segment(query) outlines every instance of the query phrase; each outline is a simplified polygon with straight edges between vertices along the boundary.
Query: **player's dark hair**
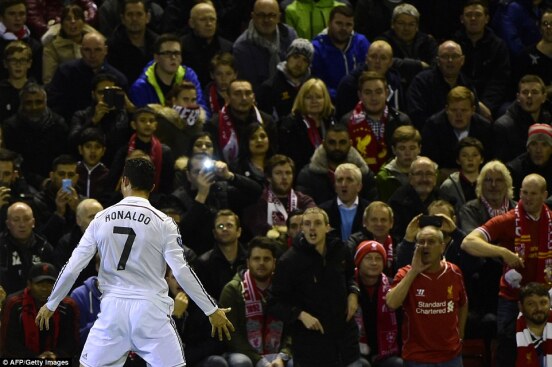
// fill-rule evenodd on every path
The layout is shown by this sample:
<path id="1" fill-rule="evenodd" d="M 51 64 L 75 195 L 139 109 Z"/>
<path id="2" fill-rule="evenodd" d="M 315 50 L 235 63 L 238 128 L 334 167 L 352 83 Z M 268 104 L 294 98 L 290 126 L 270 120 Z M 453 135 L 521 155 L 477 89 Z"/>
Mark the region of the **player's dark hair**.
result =
<path id="1" fill-rule="evenodd" d="M 128 178 L 133 189 L 137 190 L 148 191 L 152 190 L 154 184 L 155 168 L 152 162 L 142 158 L 134 158 L 126 160 L 123 172 L 123 176 Z"/>

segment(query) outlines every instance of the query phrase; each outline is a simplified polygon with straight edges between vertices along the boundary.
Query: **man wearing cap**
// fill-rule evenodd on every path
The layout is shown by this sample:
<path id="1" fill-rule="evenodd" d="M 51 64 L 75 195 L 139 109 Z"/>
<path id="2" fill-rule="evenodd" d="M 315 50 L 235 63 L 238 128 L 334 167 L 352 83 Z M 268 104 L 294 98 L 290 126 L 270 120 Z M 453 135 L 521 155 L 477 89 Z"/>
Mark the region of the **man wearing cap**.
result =
<path id="1" fill-rule="evenodd" d="M 534 124 L 530 126 L 528 133 L 527 148 L 526 152 L 518 156 L 507 164 L 507 166 L 512 176 L 514 191 L 514 197 L 518 198 L 522 180 L 526 176 L 531 173 L 536 173 L 544 177 L 552 178 L 552 126 L 545 124 Z M 547 180 L 547 192 L 552 193 L 552 179 Z"/>
<path id="2" fill-rule="evenodd" d="M 288 48 L 285 61 L 281 61 L 277 66 L 276 74 L 270 79 L 264 82 L 259 89 L 257 96 L 258 105 L 261 110 L 272 114 L 279 120 L 291 113 L 291 111 L 295 98 L 304 82 L 310 78 L 310 67 L 313 57 L 314 49 L 311 43 L 305 39 L 299 38 L 294 40 Z"/>
<path id="3" fill-rule="evenodd" d="M 439 366 L 456 367 L 462 366 L 462 341 L 468 313 L 468 303 L 461 270 L 455 265 L 442 259 L 445 248 L 444 236 L 439 228 L 432 226 L 425 226 L 416 234 L 416 247 L 411 265 L 401 268 L 396 275 L 391 288 L 386 297 L 387 306 L 392 309 L 396 309 L 402 306 L 404 314 L 402 328 L 403 347 L 402 354 L 405 367 L 434 364 Z"/>
<path id="4" fill-rule="evenodd" d="M 403 362 L 399 355 L 398 340 L 398 326 L 395 311 L 389 308 L 385 302 L 385 297 L 390 287 L 389 280 L 383 271 L 387 263 L 387 252 L 383 245 L 375 241 L 363 241 L 359 245 L 354 257 L 355 268 L 355 276 L 360 289 L 359 306 L 355 317 L 360 333 L 359 343 L 362 356 L 371 362 L 382 363 L 387 367 L 402 367 Z"/>
<path id="5" fill-rule="evenodd" d="M 19 291 L 25 287 L 26 283 L 26 277 L 33 263 L 51 261 L 53 260 L 53 247 L 45 238 L 34 231 L 35 221 L 32 208 L 27 204 L 23 202 L 16 202 L 8 207 L 6 223 L 7 229 L 0 234 L 0 284 L 5 290 L 7 294 L 10 294 Z"/>
<path id="6" fill-rule="evenodd" d="M 504 214 L 494 217 L 481 226 L 472 231 L 464 240 L 462 244 L 462 249 L 472 255 L 480 257 L 499 257 L 503 260 L 505 265 L 500 282 L 500 287 L 497 312 L 497 328 L 498 346 L 497 353 L 499 366 L 512 366 L 515 359 L 515 324 L 518 311 L 519 288 L 527 283 L 536 281 L 547 284 L 548 288 L 552 283 L 552 254 L 550 250 L 552 234 L 552 213 L 544 203 L 548 196 L 546 180 L 538 174 L 530 174 L 523 179 L 520 192 L 520 200 L 515 208 Z"/>
<path id="7" fill-rule="evenodd" d="M 20 291 L 8 297 L 4 306 L 0 330 L 2 343 L 1 348 L 3 357 L 22 358 L 39 358 L 43 359 L 72 358 L 77 352 L 79 343 L 78 324 L 79 311 L 75 303 L 71 298 L 65 297 L 53 315 L 49 330 L 40 331 L 34 320 L 40 307 L 45 304 L 59 273 L 54 266 L 48 263 L 38 263 L 33 265 L 28 275 L 27 287 Z"/>

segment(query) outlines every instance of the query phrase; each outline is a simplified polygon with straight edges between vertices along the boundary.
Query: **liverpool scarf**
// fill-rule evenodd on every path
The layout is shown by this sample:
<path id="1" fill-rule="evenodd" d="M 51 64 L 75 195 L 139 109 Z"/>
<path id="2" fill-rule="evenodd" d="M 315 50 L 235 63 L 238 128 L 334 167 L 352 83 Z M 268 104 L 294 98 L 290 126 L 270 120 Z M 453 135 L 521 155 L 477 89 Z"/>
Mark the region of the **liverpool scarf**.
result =
<path id="1" fill-rule="evenodd" d="M 60 323 L 60 316 L 58 311 L 54 312 L 53 317 L 53 327 L 48 334 L 46 338 L 44 348 L 40 349 L 40 340 L 38 327 L 35 323 L 35 319 L 38 312 L 36 306 L 34 299 L 30 293 L 30 289 L 28 287 L 24 289 L 22 297 L 22 308 L 21 315 L 25 337 L 25 346 L 30 350 L 37 355 L 45 351 L 53 351 L 56 347 L 59 335 Z"/>
<path id="2" fill-rule="evenodd" d="M 256 285 L 255 280 L 251 278 L 249 270 L 244 273 L 242 285 L 245 307 L 246 325 L 247 337 L 250 344 L 257 352 L 262 355 L 278 353 L 280 348 L 281 339 L 283 330 L 283 322 L 275 319 L 269 315 L 265 315 L 263 311 L 263 295 L 261 291 Z"/>
<path id="3" fill-rule="evenodd" d="M 549 312 L 548 320 L 544 329 L 542 337 L 538 339 L 532 336 L 532 334 L 527 326 L 525 317 L 520 313 L 518 316 L 516 323 L 516 338 L 517 350 L 516 367 L 541 367 L 540 360 L 544 359 L 544 366 L 552 366 L 552 314 Z M 539 355 L 537 352 L 539 350 Z"/>

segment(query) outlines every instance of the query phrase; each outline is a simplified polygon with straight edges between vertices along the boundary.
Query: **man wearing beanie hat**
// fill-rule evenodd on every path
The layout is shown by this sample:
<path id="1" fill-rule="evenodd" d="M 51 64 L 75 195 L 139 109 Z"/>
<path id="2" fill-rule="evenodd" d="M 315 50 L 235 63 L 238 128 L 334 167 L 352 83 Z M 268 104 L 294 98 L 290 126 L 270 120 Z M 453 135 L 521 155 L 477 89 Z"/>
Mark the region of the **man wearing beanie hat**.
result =
<path id="1" fill-rule="evenodd" d="M 58 271 L 51 263 L 37 263 L 31 267 L 28 276 L 27 287 L 20 291 L 11 295 L 6 299 L 0 328 L 2 344 L 3 357 L 12 357 L 19 358 L 24 357 L 48 359 L 65 358 L 71 358 L 77 353 L 79 342 L 78 326 L 79 312 L 75 302 L 71 298 L 65 297 L 52 317 L 50 329 L 40 331 L 34 320 L 39 309 L 46 301 L 58 276 Z"/>
<path id="2" fill-rule="evenodd" d="M 411 265 L 401 268 L 396 275 L 391 288 L 386 297 L 386 303 L 391 309 L 396 309 L 402 306 L 404 316 L 402 326 L 403 347 L 402 356 L 405 362 L 404 366 L 409 367 L 420 365 L 462 366 L 462 341 L 468 313 L 468 303 L 461 270 L 455 265 L 443 259 L 445 248 L 444 235 L 439 228 L 432 226 L 425 226 L 419 230 L 416 236 L 416 247 Z"/>
<path id="3" fill-rule="evenodd" d="M 547 190 L 550 194 L 552 190 L 552 126 L 545 124 L 532 124 L 528 131 L 528 138 L 526 146 L 527 151 L 506 164 L 512 176 L 514 191 L 514 198 L 519 198 L 521 184 L 523 180 L 528 174 L 535 173 L 547 178 Z"/>
<path id="4" fill-rule="evenodd" d="M 277 120 L 280 120 L 291 113 L 292 108 L 295 98 L 304 82 L 310 78 L 310 66 L 312 62 L 314 51 L 312 44 L 308 40 L 301 38 L 294 40 L 288 48 L 286 54 L 286 60 L 280 62 L 277 66 L 276 74 L 261 85 L 257 98 L 259 108 L 263 111 L 277 116 Z"/>
<path id="5" fill-rule="evenodd" d="M 399 367 L 403 365 L 403 360 L 399 357 L 398 340 L 398 326 L 395 311 L 386 306 L 385 297 L 390 287 L 389 280 L 383 271 L 387 262 L 387 254 L 384 246 L 376 241 L 364 241 L 359 244 L 354 258 L 355 268 L 355 276 L 360 289 L 359 306 L 355 317 L 360 333 L 359 343 L 362 357 L 371 362 L 381 363 L 387 367 Z"/>

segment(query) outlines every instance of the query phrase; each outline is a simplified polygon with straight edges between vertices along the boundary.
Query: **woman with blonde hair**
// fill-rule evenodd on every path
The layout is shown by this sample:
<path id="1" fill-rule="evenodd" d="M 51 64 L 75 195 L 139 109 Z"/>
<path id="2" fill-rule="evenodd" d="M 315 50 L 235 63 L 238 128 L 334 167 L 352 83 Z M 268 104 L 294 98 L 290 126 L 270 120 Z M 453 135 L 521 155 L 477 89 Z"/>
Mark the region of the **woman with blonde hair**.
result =
<path id="1" fill-rule="evenodd" d="M 300 89 L 295 99 L 292 109 L 292 113 L 281 121 L 279 134 L 280 148 L 280 153 L 288 156 L 294 160 L 298 172 L 305 165 L 309 163 L 311 157 L 315 150 L 322 142 L 325 136 L 327 127 L 331 125 L 335 124 L 334 115 L 335 109 L 331 102 L 328 90 L 324 82 L 319 79 L 314 78 L 305 82 Z"/>

